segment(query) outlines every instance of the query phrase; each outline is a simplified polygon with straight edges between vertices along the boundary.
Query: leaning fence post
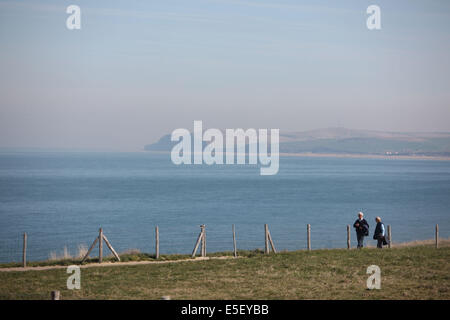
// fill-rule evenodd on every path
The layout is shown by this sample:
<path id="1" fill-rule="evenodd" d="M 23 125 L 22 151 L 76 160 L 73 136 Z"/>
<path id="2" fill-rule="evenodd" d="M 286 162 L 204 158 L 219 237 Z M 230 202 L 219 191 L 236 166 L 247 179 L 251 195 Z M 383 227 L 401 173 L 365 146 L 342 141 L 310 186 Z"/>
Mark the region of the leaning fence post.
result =
<path id="1" fill-rule="evenodd" d="M 438 224 L 436 224 L 435 229 L 435 247 L 438 248 L 439 246 L 439 228 Z"/>
<path id="2" fill-rule="evenodd" d="M 101 227 L 99 230 L 99 263 L 102 263 L 103 253 L 103 231 Z"/>
<path id="3" fill-rule="evenodd" d="M 350 225 L 347 225 L 347 248 L 349 249 L 351 248 L 351 244 L 350 231 Z"/>
<path id="4" fill-rule="evenodd" d="M 159 259 L 159 254 L 160 256 L 159 249 L 159 230 L 158 226 L 156 226 L 155 231 L 155 255 L 156 259 Z"/>
<path id="5" fill-rule="evenodd" d="M 269 252 L 269 244 L 268 229 L 268 225 L 266 224 L 264 225 L 265 231 L 265 254 L 268 254 Z"/>
<path id="6" fill-rule="evenodd" d="M 24 233 L 23 236 L 23 253 L 22 257 L 23 265 L 24 269 L 26 266 L 26 259 L 27 243 L 27 233 Z"/>
<path id="7" fill-rule="evenodd" d="M 274 245 L 270 232 L 269 230 L 268 235 L 268 237 L 272 250 L 273 253 L 277 253 L 277 252 Z"/>
<path id="8" fill-rule="evenodd" d="M 309 224 L 307 224 L 307 249 L 310 250 L 311 250 L 311 225 Z"/>
<path id="9" fill-rule="evenodd" d="M 200 226 L 201 230 L 199 236 L 198 234 L 197 242 L 195 244 L 194 250 L 192 252 L 192 258 L 195 258 L 195 253 L 196 255 L 198 247 L 200 244 L 200 242 L 203 242 L 203 236 L 204 226 L 203 224 Z M 202 252 L 203 254 L 203 251 Z"/>
<path id="10" fill-rule="evenodd" d="M 234 257 L 237 257 L 237 253 L 236 238 L 235 230 L 235 226 L 233 223 L 232 227 L 233 237 L 233 247 Z"/>
<path id="11" fill-rule="evenodd" d="M 119 256 L 110 243 L 104 234 L 102 233 L 103 240 L 104 240 L 107 246 L 111 251 L 115 257 L 116 257 L 119 262 L 121 261 Z"/>
<path id="12" fill-rule="evenodd" d="M 391 248 L 392 244 L 391 226 L 389 225 L 387 226 L 388 240 L 389 240 L 388 243 L 388 248 Z"/>

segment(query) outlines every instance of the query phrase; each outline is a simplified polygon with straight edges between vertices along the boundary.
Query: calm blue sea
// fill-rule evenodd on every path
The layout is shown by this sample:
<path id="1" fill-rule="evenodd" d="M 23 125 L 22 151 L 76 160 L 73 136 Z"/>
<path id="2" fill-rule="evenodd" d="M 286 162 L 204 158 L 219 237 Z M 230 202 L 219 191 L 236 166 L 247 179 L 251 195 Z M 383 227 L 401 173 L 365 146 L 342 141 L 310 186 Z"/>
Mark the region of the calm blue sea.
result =
<path id="1" fill-rule="evenodd" d="M 306 245 L 306 224 L 312 224 L 312 248 L 346 247 L 346 225 L 354 222 L 358 211 L 364 211 L 373 232 L 375 216 L 380 215 L 386 224 L 392 225 L 393 241 L 398 242 L 434 238 L 434 224 L 439 223 L 442 237 L 450 237 L 450 161 L 288 157 L 280 158 L 280 172 L 274 176 L 260 176 L 257 166 L 176 166 L 171 163 L 169 155 L 146 153 L 0 153 L 0 262 L 21 260 L 22 232 L 28 232 L 28 256 L 30 260 L 47 259 L 52 251 L 60 255 L 66 245 L 71 254 L 75 254 L 79 245 L 89 246 L 101 227 L 116 250 L 138 249 L 145 252 L 154 252 L 154 229 L 157 224 L 160 230 L 161 253 L 191 253 L 202 223 L 207 225 L 207 251 L 232 250 L 232 224 L 236 225 L 238 249 L 264 248 L 264 223 L 268 223 L 277 250 L 303 249 Z M 352 229 L 352 244 L 356 241 Z"/>

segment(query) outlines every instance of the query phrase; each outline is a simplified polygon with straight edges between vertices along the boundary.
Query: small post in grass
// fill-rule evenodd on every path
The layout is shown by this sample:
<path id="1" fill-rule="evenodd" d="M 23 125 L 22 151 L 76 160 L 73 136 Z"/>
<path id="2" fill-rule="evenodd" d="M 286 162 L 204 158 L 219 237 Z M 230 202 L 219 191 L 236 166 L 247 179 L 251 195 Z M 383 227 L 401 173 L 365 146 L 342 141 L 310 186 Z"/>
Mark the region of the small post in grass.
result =
<path id="1" fill-rule="evenodd" d="M 26 259 L 27 243 L 27 233 L 24 233 L 23 236 L 23 251 L 22 258 L 23 266 L 25 269 L 26 265 Z"/>
<path id="2" fill-rule="evenodd" d="M 160 256 L 159 249 L 159 229 L 157 225 L 155 228 L 155 255 L 156 259 L 159 259 L 159 254 Z"/>
<path id="3" fill-rule="evenodd" d="M 232 227 L 233 237 L 233 248 L 234 256 L 236 259 L 237 255 L 237 251 L 236 238 L 235 230 L 235 226 L 233 223 Z"/>
<path id="4" fill-rule="evenodd" d="M 51 291 L 51 300 L 60 300 L 60 291 L 56 290 L 55 291 Z"/>
<path id="5" fill-rule="evenodd" d="M 347 248 L 349 249 L 351 248 L 351 244 L 350 231 L 350 225 L 347 225 Z"/>
<path id="6" fill-rule="evenodd" d="M 439 246 L 439 228 L 438 224 L 436 224 L 435 229 L 435 247 L 438 248 Z"/>
<path id="7" fill-rule="evenodd" d="M 388 248 L 391 248 L 392 244 L 392 240 L 391 227 L 390 225 L 387 226 L 388 240 L 389 240 L 388 243 Z"/>
<path id="8" fill-rule="evenodd" d="M 307 224 L 307 250 L 311 251 L 311 225 L 309 224 Z"/>

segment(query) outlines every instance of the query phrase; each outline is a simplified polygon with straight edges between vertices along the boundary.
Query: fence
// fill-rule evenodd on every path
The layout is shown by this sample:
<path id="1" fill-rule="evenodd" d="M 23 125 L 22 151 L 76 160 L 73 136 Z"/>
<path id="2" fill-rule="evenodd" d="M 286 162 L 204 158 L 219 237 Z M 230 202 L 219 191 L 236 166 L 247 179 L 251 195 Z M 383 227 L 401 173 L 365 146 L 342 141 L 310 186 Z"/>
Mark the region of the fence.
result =
<path id="1" fill-rule="evenodd" d="M 110 242 L 103 232 L 103 228 L 99 228 L 99 233 L 81 261 L 82 264 L 88 257 L 96 245 L 98 244 L 99 254 L 99 263 L 102 263 L 103 257 L 103 242 L 105 242 L 107 246 L 117 260 L 120 261 L 120 258 Z M 205 258 L 207 254 L 206 247 L 207 242 L 206 233 L 206 225 L 202 224 L 192 253 L 192 257 L 196 257 L 199 246 L 200 248 L 200 255 Z M 269 254 L 270 252 L 277 253 L 275 246 L 276 240 L 274 241 L 270 232 L 268 224 L 264 224 L 264 253 Z M 28 234 L 24 232 L 22 239 L 22 266 L 27 267 Z M 155 228 L 155 246 L 154 250 L 156 259 L 160 259 L 160 231 L 158 225 Z M 233 223 L 229 238 L 232 238 L 233 248 L 233 255 L 237 258 L 237 238 L 235 226 Z M 312 242 L 311 237 L 312 229 L 310 224 L 307 224 L 306 229 L 306 250 L 312 250 Z M 346 225 L 346 236 L 347 248 L 351 250 L 351 229 L 350 225 Z M 392 229 L 389 224 L 387 227 L 387 232 L 388 248 L 393 247 Z M 435 237 L 434 242 L 435 248 L 439 248 L 439 225 L 437 223 L 435 229 Z"/>

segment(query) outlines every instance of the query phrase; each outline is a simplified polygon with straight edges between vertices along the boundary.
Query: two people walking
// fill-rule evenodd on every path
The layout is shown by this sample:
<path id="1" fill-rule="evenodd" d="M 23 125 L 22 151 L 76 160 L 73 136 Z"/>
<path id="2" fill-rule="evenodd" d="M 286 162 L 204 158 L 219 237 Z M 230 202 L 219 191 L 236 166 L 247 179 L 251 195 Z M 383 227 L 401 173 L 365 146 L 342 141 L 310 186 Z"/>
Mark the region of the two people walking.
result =
<path id="1" fill-rule="evenodd" d="M 368 222 L 364 219 L 364 215 L 362 211 L 358 213 L 358 218 L 355 222 L 353 226 L 355 228 L 358 242 L 357 247 L 359 249 L 363 248 L 364 242 L 364 237 L 369 235 L 369 226 Z M 384 224 L 381 221 L 381 217 L 376 217 L 375 220 L 377 224 L 374 233 L 373 239 L 377 241 L 377 248 L 382 248 L 382 246 L 388 244 L 386 238 L 386 232 Z"/>

